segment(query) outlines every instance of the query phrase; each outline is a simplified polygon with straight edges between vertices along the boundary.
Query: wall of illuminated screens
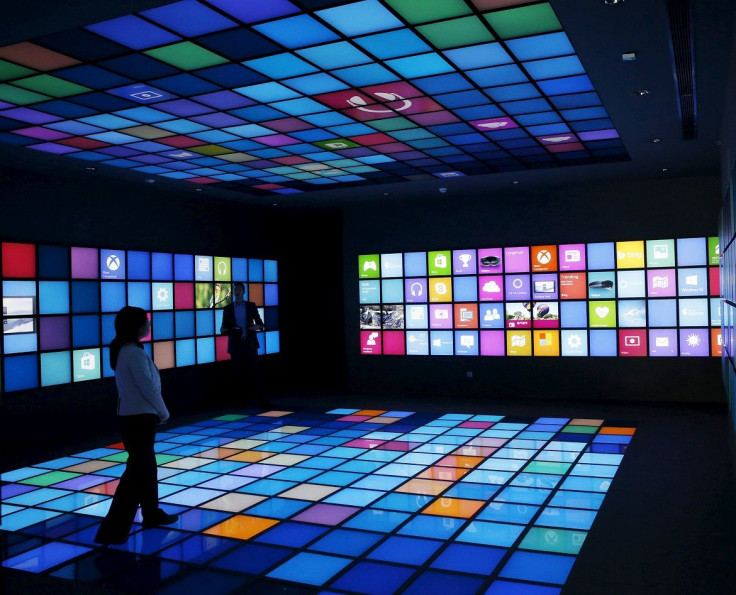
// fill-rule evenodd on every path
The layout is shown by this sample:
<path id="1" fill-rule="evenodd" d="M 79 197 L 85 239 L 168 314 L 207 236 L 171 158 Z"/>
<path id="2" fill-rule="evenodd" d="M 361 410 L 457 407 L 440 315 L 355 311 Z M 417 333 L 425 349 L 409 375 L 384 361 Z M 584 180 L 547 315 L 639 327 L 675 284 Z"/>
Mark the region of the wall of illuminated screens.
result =
<path id="1" fill-rule="evenodd" d="M 280 352 L 278 276 L 278 261 L 235 257 L 167 253 L 77 246 L 73 247 L 27 243 L 1 242 L 1 255 L 3 321 L 1 383 L 5 392 L 97 379 L 114 375 L 109 363 L 107 344 L 114 338 L 114 314 L 126 305 L 139 306 L 148 312 L 152 322 L 152 332 L 143 346 L 160 369 L 207 363 L 227 359 L 227 337 L 219 335 L 223 307 L 231 301 L 231 282 L 244 282 L 247 298 L 257 304 L 266 329 L 259 334 L 260 355 Z"/>
<path id="2" fill-rule="evenodd" d="M 718 237 L 691 238 L 509 247 L 359 255 L 358 264 L 360 315 L 360 352 L 365 355 L 526 356 L 690 357 L 720 356 L 722 349 Z"/>

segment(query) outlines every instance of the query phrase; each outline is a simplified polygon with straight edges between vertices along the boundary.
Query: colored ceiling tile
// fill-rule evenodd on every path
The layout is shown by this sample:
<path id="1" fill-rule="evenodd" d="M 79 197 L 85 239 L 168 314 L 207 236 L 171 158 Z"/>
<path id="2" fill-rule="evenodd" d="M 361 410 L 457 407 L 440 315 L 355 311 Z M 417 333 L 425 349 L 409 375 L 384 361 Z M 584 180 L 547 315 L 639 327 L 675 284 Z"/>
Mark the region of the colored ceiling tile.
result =
<path id="1" fill-rule="evenodd" d="M 318 17 L 327 22 L 342 33 L 348 36 L 355 36 L 400 27 L 404 24 L 399 20 L 377 0 L 364 0 L 354 3 L 315 12 Z"/>
<path id="2" fill-rule="evenodd" d="M 521 5 L 528 4 L 530 0 L 470 0 L 478 9 L 482 11 L 498 9 Z"/>
<path id="3" fill-rule="evenodd" d="M 484 14 L 484 17 L 489 23 L 500 38 L 504 39 L 561 30 L 562 27 L 551 6 L 547 3 L 531 5 L 502 11 Z"/>
<path id="4" fill-rule="evenodd" d="M 147 139 L 157 139 L 174 135 L 174 133 L 151 126 L 143 125 L 120 129 L 121 133 L 130 134 L 137 137 Z"/>
<path id="5" fill-rule="evenodd" d="M 499 43 L 490 43 L 482 45 L 467 47 L 449 50 L 443 52 L 446 57 L 462 70 L 466 70 L 478 68 L 496 66 L 512 62 L 511 58 Z"/>
<path id="6" fill-rule="evenodd" d="M 245 23 L 253 23 L 284 16 L 300 12 L 300 9 L 287 0 L 269 0 L 266 2 L 254 2 L 256 1 L 244 2 L 241 0 L 208 0 L 208 3 L 219 8 L 225 12 Z"/>
<path id="7" fill-rule="evenodd" d="M 366 55 L 351 44 L 345 41 L 339 41 L 339 42 L 321 45 L 309 48 L 297 50 L 296 53 L 317 65 L 326 69 L 332 69 L 363 64 L 371 62 L 371 58 Z"/>
<path id="8" fill-rule="evenodd" d="M 432 49 L 414 33 L 408 29 L 402 29 L 363 37 L 353 40 L 358 44 L 373 55 L 381 59 L 386 59 L 413 54 L 427 52 Z"/>
<path id="9" fill-rule="evenodd" d="M 553 58 L 523 63 L 526 70 L 533 78 L 538 80 L 545 79 L 584 74 L 584 69 L 577 56 L 564 56 L 566 57 Z"/>
<path id="10" fill-rule="evenodd" d="M 507 45 L 517 59 L 521 61 L 532 60 L 575 53 L 575 52 L 567 36 L 564 32 L 559 32 L 518 39 L 512 39 L 507 41 Z"/>
<path id="11" fill-rule="evenodd" d="M 143 53 L 183 70 L 192 70 L 220 64 L 227 62 L 226 59 L 200 46 L 189 41 L 183 42 L 146 51 Z"/>
<path id="12" fill-rule="evenodd" d="M 429 53 L 386 61 L 387 65 L 395 70 L 404 77 L 411 78 L 436 75 L 451 72 L 455 69 L 440 56 L 434 53 Z"/>
<path id="13" fill-rule="evenodd" d="M 134 50 L 142 50 L 181 40 L 178 36 L 134 15 L 128 15 L 88 26 L 84 28 Z"/>
<path id="14" fill-rule="evenodd" d="M 271 56 L 245 61 L 243 64 L 248 67 L 264 74 L 274 79 L 279 79 L 292 77 L 312 73 L 318 71 L 315 67 L 290 53 L 284 53 Z"/>
<path id="15" fill-rule="evenodd" d="M 493 41 L 493 36 L 483 22 L 477 16 L 470 16 L 418 26 L 416 30 L 438 49 L 445 49 Z"/>
<path id="16" fill-rule="evenodd" d="M 338 36 L 311 16 L 304 14 L 253 26 L 257 31 L 288 48 L 298 48 L 336 40 Z"/>
<path id="17" fill-rule="evenodd" d="M 0 81 L 5 81 L 30 75 L 36 73 L 36 71 L 4 60 L 0 60 Z"/>
<path id="18" fill-rule="evenodd" d="M 413 24 L 432 21 L 470 14 L 472 12 L 463 0 L 422 0 L 420 3 L 415 0 L 386 0 L 386 3 L 390 5 L 409 22 Z"/>
<path id="19" fill-rule="evenodd" d="M 324 73 L 310 75 L 286 80 L 282 81 L 287 85 L 308 96 L 340 90 L 347 88 L 345 84 L 338 80 Z"/>
<path id="20" fill-rule="evenodd" d="M 0 48 L 0 57 L 14 63 L 41 71 L 47 71 L 74 65 L 79 64 L 80 61 L 60 53 L 39 46 L 31 42 L 21 42 Z"/>
<path id="21" fill-rule="evenodd" d="M 20 105 L 26 105 L 47 100 L 50 97 L 29 91 L 7 84 L 0 84 L 0 100 L 13 104 Z"/>
<path id="22" fill-rule="evenodd" d="M 268 103 L 281 100 L 299 97 L 298 93 L 276 82 L 266 83 L 233 89 L 235 91 L 260 102 Z"/>
<path id="23" fill-rule="evenodd" d="M 184 0 L 174 3 L 147 10 L 140 13 L 144 17 L 180 34 L 187 37 L 192 37 L 235 27 L 237 24 L 219 13 L 206 7 L 195 0 Z"/>

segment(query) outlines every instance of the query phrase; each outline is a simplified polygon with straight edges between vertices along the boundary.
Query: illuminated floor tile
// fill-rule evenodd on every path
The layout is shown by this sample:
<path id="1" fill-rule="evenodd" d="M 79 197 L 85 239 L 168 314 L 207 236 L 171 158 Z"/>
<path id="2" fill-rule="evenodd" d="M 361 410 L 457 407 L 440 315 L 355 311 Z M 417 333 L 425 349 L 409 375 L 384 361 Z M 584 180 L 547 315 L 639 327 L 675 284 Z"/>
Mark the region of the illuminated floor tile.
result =
<path id="1" fill-rule="evenodd" d="M 300 553 L 267 574 L 269 577 L 295 581 L 315 585 L 322 585 L 349 564 L 352 561 L 348 558 L 309 553 Z"/>
<path id="2" fill-rule="evenodd" d="M 93 541 L 126 465 L 121 443 L 3 474 L 2 530 L 7 533 L 4 564 L 58 577 L 139 592 L 178 594 L 203 591 L 210 595 L 264 587 L 263 578 L 302 584 L 294 589 L 375 593 L 481 593 L 523 595 L 557 595 L 585 541 L 635 429 L 609 426 L 600 420 L 549 418 L 514 419 L 507 422 L 501 416 L 446 415 L 340 410 L 335 413 L 279 412 L 225 416 L 165 431 L 156 443 L 160 499 L 167 511 L 181 515 L 173 525 L 143 530 L 139 513 L 125 544 L 101 549 Z"/>
<path id="3" fill-rule="evenodd" d="M 236 515 L 204 531 L 205 534 L 215 535 L 237 539 L 246 540 L 277 524 L 278 521 L 256 517 L 252 517 L 245 515 Z"/>
<path id="4" fill-rule="evenodd" d="M 82 555 L 90 551 L 90 548 L 77 545 L 53 542 L 33 549 L 3 561 L 3 567 L 38 573 Z"/>

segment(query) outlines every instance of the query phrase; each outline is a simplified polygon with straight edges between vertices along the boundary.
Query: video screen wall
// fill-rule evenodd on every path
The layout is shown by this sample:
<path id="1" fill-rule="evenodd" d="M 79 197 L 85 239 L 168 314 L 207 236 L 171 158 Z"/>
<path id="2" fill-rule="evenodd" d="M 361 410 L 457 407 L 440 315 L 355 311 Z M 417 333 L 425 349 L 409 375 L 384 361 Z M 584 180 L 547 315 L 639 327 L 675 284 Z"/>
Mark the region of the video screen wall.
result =
<path id="1" fill-rule="evenodd" d="M 717 237 L 688 238 L 545 245 L 358 255 L 360 350 L 363 355 L 525 356 L 686 357 L 720 356 L 722 351 L 719 242 Z"/>
<path id="2" fill-rule="evenodd" d="M 160 369 L 207 363 L 227 359 L 227 337 L 219 335 L 223 308 L 232 300 L 232 282 L 244 282 L 247 298 L 257 305 L 266 328 L 259 335 L 260 355 L 280 352 L 278 276 L 278 261 L 237 257 L 181 254 L 89 247 L 0 242 L 3 331 L 0 353 L 2 357 L 0 384 L 5 392 L 97 379 L 112 376 L 107 347 L 115 336 L 114 315 L 127 304 L 147 310 L 152 323 L 151 333 L 144 341 L 144 347 Z"/>

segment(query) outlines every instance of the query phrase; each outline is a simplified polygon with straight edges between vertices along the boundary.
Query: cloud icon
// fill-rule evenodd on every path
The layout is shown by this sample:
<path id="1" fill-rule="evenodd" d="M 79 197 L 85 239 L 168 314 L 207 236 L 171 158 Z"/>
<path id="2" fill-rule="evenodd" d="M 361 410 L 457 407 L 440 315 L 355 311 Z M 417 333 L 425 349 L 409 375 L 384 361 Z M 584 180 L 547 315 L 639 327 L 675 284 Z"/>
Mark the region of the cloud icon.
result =
<path id="1" fill-rule="evenodd" d="M 490 293 L 497 293 L 501 292 L 501 289 L 498 284 L 494 281 L 487 281 L 483 286 L 483 292 Z"/>

